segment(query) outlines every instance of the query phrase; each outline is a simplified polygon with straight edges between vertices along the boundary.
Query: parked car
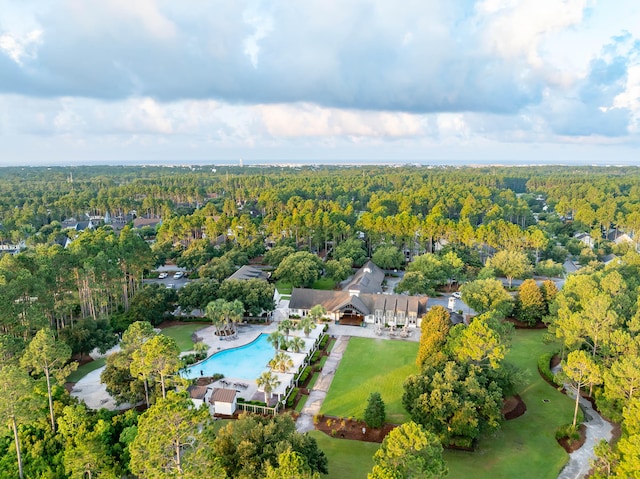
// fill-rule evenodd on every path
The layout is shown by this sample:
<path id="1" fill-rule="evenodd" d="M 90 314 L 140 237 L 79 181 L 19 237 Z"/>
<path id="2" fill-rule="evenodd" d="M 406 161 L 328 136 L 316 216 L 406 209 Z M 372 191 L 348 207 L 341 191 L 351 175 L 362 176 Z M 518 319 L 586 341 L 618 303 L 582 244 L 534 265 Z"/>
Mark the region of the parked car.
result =
<path id="1" fill-rule="evenodd" d="M 452 296 L 457 299 L 461 299 L 461 293 L 458 291 L 457 291 L 453 293 Z"/>
<path id="2" fill-rule="evenodd" d="M 173 289 L 175 286 L 175 284 L 173 283 L 168 283 L 167 285 L 166 283 L 166 288 L 169 289 Z"/>
<path id="3" fill-rule="evenodd" d="M 164 279 L 168 277 L 168 273 L 164 272 L 163 272 L 159 274 L 158 278 L 160 279 Z"/>
<path id="4" fill-rule="evenodd" d="M 179 279 L 183 277 L 184 273 L 182 272 L 177 272 L 173 275 L 173 279 Z"/>

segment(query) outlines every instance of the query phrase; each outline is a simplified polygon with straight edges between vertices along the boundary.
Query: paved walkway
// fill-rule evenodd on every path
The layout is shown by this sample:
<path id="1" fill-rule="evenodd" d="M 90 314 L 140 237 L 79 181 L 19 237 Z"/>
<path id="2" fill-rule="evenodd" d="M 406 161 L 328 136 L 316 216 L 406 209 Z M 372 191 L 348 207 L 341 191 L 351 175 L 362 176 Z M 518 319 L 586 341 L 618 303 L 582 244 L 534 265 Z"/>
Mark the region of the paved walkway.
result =
<path id="1" fill-rule="evenodd" d="M 601 417 L 598 412 L 594 410 L 590 402 L 584 398 L 580 398 L 579 403 L 585 418 L 583 422 L 587 428 L 586 433 L 586 440 L 581 448 L 569 454 L 570 458 L 568 463 L 564 467 L 557 479 L 580 479 L 586 476 L 591 467 L 591 460 L 595 458 L 594 447 L 602 440 L 611 441 L 613 428 L 612 424 Z M 575 400 L 575 390 L 569 385 L 565 385 L 566 394 Z M 552 371 L 557 372 L 559 366 Z"/>
<path id="2" fill-rule="evenodd" d="M 299 432 L 305 432 L 314 430 L 313 418 L 319 411 L 328 391 L 336 371 L 348 344 L 350 336 L 338 336 L 335 344 L 326 362 L 314 387 L 310 392 L 309 397 L 301 413 L 296 422 L 296 427 Z"/>

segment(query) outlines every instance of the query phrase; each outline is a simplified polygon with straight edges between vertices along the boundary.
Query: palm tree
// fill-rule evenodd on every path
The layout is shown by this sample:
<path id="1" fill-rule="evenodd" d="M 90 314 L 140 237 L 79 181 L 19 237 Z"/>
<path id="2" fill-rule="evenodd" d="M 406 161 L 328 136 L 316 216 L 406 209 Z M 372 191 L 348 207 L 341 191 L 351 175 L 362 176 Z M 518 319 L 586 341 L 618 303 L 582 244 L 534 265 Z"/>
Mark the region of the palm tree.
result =
<path id="1" fill-rule="evenodd" d="M 225 300 L 220 298 L 214 301 L 208 303 L 205 309 L 205 315 L 211 320 L 213 324 L 216 329 L 216 335 L 219 336 L 220 334 L 220 328 L 225 322 L 223 307 L 226 302 Z"/>
<path id="2" fill-rule="evenodd" d="M 305 343 L 303 339 L 299 337 L 294 337 L 288 342 L 288 347 L 292 348 L 294 352 L 298 353 L 305 347 Z"/>
<path id="3" fill-rule="evenodd" d="M 326 308 L 322 305 L 318 304 L 314 306 L 309 310 L 309 315 L 313 320 L 314 322 L 318 322 L 320 318 L 322 318 L 327 312 Z"/>
<path id="4" fill-rule="evenodd" d="M 272 393 L 273 389 L 280 385 L 281 383 L 277 376 L 270 371 L 267 371 L 262 373 L 260 377 L 256 379 L 257 387 L 263 389 L 265 397 L 265 402 L 268 407 L 269 401 L 269 395 Z"/>
<path id="5" fill-rule="evenodd" d="M 242 319 L 244 312 L 244 306 L 242 302 L 236 299 L 232 302 L 226 301 L 223 297 L 209 303 L 205 310 L 206 316 L 211 319 L 216 329 L 216 334 L 220 335 L 220 326 L 224 326 L 224 330 L 227 331 L 231 328 L 235 337 L 237 329 L 234 325 Z"/>
<path id="6" fill-rule="evenodd" d="M 269 361 L 268 366 L 273 370 L 281 372 L 286 372 L 295 365 L 294 364 L 290 356 L 283 352 L 277 352 L 273 359 Z"/>
<path id="7" fill-rule="evenodd" d="M 287 340 L 288 340 L 288 337 L 290 330 L 294 329 L 294 325 L 292 321 L 289 319 L 283 319 L 278 326 L 278 331 L 284 332 Z"/>
<path id="8" fill-rule="evenodd" d="M 243 319 L 244 311 L 244 304 L 239 300 L 237 299 L 232 302 L 227 303 L 228 307 L 227 312 L 227 319 L 231 322 L 234 334 L 237 338 L 237 330 L 236 323 Z"/>
<path id="9" fill-rule="evenodd" d="M 267 339 L 267 340 L 276 350 L 277 351 L 284 349 L 284 344 L 285 346 L 286 342 L 284 335 L 281 332 L 277 331 L 275 331 L 269 335 Z"/>
<path id="10" fill-rule="evenodd" d="M 309 315 L 301 319 L 298 323 L 298 328 L 302 330 L 307 338 L 311 331 L 316 328 L 316 319 L 312 317 L 311 312 L 313 311 L 313 307 Z"/>

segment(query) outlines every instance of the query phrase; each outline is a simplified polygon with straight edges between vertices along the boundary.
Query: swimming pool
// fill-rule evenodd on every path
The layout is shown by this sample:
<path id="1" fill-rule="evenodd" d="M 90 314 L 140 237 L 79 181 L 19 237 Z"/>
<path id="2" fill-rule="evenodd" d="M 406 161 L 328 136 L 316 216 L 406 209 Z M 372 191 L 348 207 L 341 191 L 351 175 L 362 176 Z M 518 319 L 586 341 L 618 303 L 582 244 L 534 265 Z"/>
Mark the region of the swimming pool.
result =
<path id="1" fill-rule="evenodd" d="M 202 362 L 198 364 L 193 365 L 183 373 L 184 377 L 190 379 L 202 376 L 212 376 L 213 374 L 220 373 L 229 378 L 243 379 L 252 381 L 259 377 L 263 371 L 267 368 L 267 363 L 273 358 L 275 351 L 272 345 L 267 342 L 268 334 L 261 334 L 257 339 L 250 343 L 242 346 L 217 352 Z"/>

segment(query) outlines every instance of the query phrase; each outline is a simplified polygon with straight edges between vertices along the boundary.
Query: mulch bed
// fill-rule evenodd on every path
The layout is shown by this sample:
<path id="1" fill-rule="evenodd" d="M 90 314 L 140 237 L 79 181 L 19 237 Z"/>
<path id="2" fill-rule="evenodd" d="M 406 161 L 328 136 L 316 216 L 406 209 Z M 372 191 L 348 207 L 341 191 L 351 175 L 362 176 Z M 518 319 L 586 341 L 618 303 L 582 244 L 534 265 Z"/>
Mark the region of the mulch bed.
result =
<path id="1" fill-rule="evenodd" d="M 572 440 L 568 438 L 563 438 L 558 440 L 559 445 L 564 448 L 567 453 L 571 453 L 581 448 L 586 440 L 586 425 L 582 424 L 578 428 L 579 434 L 579 440 Z"/>
<path id="2" fill-rule="evenodd" d="M 505 399 L 501 411 L 504 416 L 506 420 L 510 420 L 515 419 L 523 415 L 526 411 L 526 405 L 522 399 L 518 394 L 513 396 Z"/>
<path id="3" fill-rule="evenodd" d="M 323 416 L 315 425 L 316 429 L 332 437 L 338 438 L 380 443 L 389 432 L 398 425 L 385 423 L 382 428 L 376 429 L 368 428 L 364 422 L 351 419 L 343 419 L 335 417 Z"/>

